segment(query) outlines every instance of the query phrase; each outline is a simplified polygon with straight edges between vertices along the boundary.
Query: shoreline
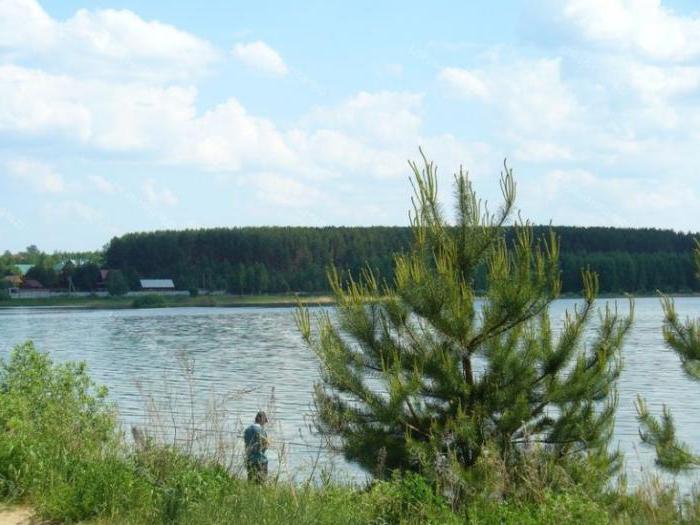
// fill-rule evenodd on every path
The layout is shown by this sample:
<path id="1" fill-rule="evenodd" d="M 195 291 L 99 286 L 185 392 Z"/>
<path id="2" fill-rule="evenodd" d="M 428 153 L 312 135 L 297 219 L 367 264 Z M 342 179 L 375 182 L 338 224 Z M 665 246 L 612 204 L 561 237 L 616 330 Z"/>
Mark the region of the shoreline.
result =
<path id="1" fill-rule="evenodd" d="M 195 297 L 173 297 L 163 296 L 165 302 L 157 308 L 244 308 L 249 307 L 272 308 L 285 308 L 294 307 L 300 304 L 307 306 L 331 306 L 337 303 L 331 295 L 325 294 L 318 294 L 303 296 L 279 294 L 245 296 L 235 295 L 202 295 Z M 6 310 L 24 308 L 61 308 L 81 310 L 103 310 L 144 309 L 134 306 L 134 297 L 56 297 L 54 298 L 24 299 L 13 299 L 0 301 L 0 310 Z M 597 300 L 614 299 L 625 299 L 629 297 L 635 299 L 660 298 L 659 293 L 645 293 L 637 295 L 627 294 L 603 293 L 598 296 Z M 700 293 L 673 293 L 668 295 L 672 298 L 700 298 Z M 557 299 L 569 300 L 582 298 L 581 294 L 562 294 Z"/>
<path id="2" fill-rule="evenodd" d="M 301 304 L 307 306 L 323 306 L 335 304 L 335 300 L 330 295 L 319 295 L 304 296 L 282 295 L 254 295 L 248 296 L 226 295 L 202 295 L 195 297 L 174 297 L 162 296 L 165 302 L 158 308 L 174 308 L 209 307 L 236 308 L 255 307 L 274 308 L 293 307 Z M 140 309 L 134 305 L 134 297 L 54 297 L 56 298 L 14 299 L 0 301 L 0 310 L 6 309 L 29 308 L 68 308 L 80 310 L 105 310 Z"/>

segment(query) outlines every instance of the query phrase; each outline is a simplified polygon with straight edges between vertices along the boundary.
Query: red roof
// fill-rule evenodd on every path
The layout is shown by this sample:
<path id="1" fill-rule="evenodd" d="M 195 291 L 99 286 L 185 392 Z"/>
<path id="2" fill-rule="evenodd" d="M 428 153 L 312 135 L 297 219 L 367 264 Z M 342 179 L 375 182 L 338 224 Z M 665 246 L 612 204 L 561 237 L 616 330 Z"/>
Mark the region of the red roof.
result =
<path id="1" fill-rule="evenodd" d="M 44 287 L 40 282 L 34 279 L 25 279 L 22 287 L 26 289 L 43 289 Z"/>

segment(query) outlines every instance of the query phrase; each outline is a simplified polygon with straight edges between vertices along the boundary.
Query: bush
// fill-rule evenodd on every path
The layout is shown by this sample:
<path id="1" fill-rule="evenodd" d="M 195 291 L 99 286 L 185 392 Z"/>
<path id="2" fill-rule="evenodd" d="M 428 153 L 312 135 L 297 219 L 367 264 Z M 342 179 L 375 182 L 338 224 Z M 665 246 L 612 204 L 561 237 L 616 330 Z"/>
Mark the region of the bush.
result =
<path id="1" fill-rule="evenodd" d="M 106 286 L 107 290 L 111 296 L 121 296 L 126 294 L 129 290 L 129 285 L 127 280 L 123 273 L 119 270 L 111 270 L 108 274 L 106 282 Z"/>
<path id="2" fill-rule="evenodd" d="M 154 294 L 145 295 L 136 297 L 132 303 L 132 308 L 158 308 L 166 306 L 166 302 L 164 297 L 160 295 Z"/>
<path id="3" fill-rule="evenodd" d="M 373 504 L 376 514 L 375 519 L 381 523 L 401 523 L 407 520 L 417 523 L 436 523 L 445 524 L 462 522 L 452 511 L 443 496 L 437 494 L 434 487 L 423 477 L 417 474 L 408 473 L 401 477 L 396 470 L 390 482 L 378 482 L 372 487 Z"/>
<path id="4" fill-rule="evenodd" d="M 529 525 L 559 525 L 563 524 L 590 525 L 606 525 L 611 522 L 608 512 L 598 503 L 576 493 L 568 493 L 558 494 L 546 492 L 542 502 L 502 501 L 482 501 L 475 505 L 470 506 L 468 513 L 468 523 L 476 525 L 502 525 L 506 524 Z"/>
<path id="5" fill-rule="evenodd" d="M 7 300 L 11 299 L 10 298 L 9 290 L 10 286 L 9 283 L 5 281 L 0 278 L 0 301 Z"/>
<path id="6" fill-rule="evenodd" d="M 94 479 L 94 466 L 108 477 L 113 468 L 101 462 L 107 452 L 114 454 L 123 448 L 116 428 L 114 408 L 106 401 L 107 389 L 97 387 L 88 377 L 85 365 L 81 363 L 54 364 L 47 355 L 37 351 L 30 342 L 15 348 L 7 361 L 0 361 L 0 470 L 0 496 L 10 499 L 28 497 L 36 504 L 37 510 L 66 518 L 84 517 L 92 512 L 84 506 L 91 498 L 85 489 L 79 497 L 75 494 L 81 477 L 87 475 Z M 92 482 L 85 485 L 96 490 L 106 485 Z M 104 504 L 105 498 L 103 494 L 99 496 L 100 504 Z"/>

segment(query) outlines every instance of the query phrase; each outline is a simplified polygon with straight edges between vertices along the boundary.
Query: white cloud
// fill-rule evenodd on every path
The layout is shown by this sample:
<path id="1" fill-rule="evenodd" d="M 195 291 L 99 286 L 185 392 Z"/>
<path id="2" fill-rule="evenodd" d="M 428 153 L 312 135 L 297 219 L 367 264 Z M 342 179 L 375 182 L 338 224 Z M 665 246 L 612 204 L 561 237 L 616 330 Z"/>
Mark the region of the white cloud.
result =
<path id="1" fill-rule="evenodd" d="M 406 148 L 402 146 L 390 148 L 378 147 L 367 141 L 366 137 L 355 135 L 342 130 L 319 129 L 308 132 L 297 131 L 291 135 L 292 144 L 301 157 L 307 159 L 312 164 L 311 168 L 324 178 L 333 177 L 354 176 L 389 178 L 405 174 L 407 169 L 405 152 Z"/>
<path id="2" fill-rule="evenodd" d="M 537 190 L 529 192 L 532 200 L 539 200 L 541 205 L 548 209 L 557 224 L 565 222 L 582 225 L 654 226 L 660 215 L 680 223 L 687 214 L 687 210 L 700 207 L 700 194 L 691 182 L 678 177 L 646 178 L 617 177 L 582 169 L 570 170 L 553 170 L 544 176 Z"/>
<path id="3" fill-rule="evenodd" d="M 422 122 L 419 112 L 421 108 L 423 96 L 418 93 L 384 91 L 372 93 L 362 91 L 331 107 L 315 107 L 304 120 L 305 125 L 325 129 L 342 129 L 349 133 L 366 137 L 368 141 L 389 144 L 394 144 L 403 142 L 408 138 L 412 140 L 416 137 Z"/>
<path id="4" fill-rule="evenodd" d="M 330 107 L 317 107 L 301 120 L 299 127 L 281 131 L 272 121 L 249 114 L 234 97 L 202 113 L 197 112 L 197 91 L 192 88 L 109 82 L 102 80 L 85 80 L 18 66 L 0 66 L 0 132 L 12 136 L 19 134 L 31 137 L 58 137 L 67 144 L 123 154 L 144 153 L 152 162 L 188 165 L 211 171 L 234 173 L 245 169 L 263 172 L 285 170 L 305 177 L 334 176 L 351 172 L 368 176 L 391 177 L 406 174 L 406 158 L 415 154 L 416 146 L 425 142 L 421 135 L 421 94 L 395 92 L 359 93 Z"/>
<path id="5" fill-rule="evenodd" d="M 539 47 L 527 49 L 500 47 L 487 50 L 476 58 L 476 65 L 466 68 L 442 68 L 437 77 L 439 83 L 480 121 L 492 150 L 509 152 L 519 175 L 520 205 L 540 222 L 633 226 L 664 226 L 697 231 L 697 222 L 688 211 L 700 208 L 699 170 L 690 160 L 697 156 L 700 118 L 700 41 L 689 36 L 700 33 L 697 16 L 679 16 L 657 2 L 571 1 L 564 3 L 550 2 L 549 23 L 561 22 L 546 41 L 534 41 Z M 552 39 L 561 37 L 560 46 Z"/>
<path id="6" fill-rule="evenodd" d="M 488 100 L 490 97 L 489 88 L 478 73 L 454 67 L 448 67 L 441 70 L 439 74 L 438 79 L 448 87 L 457 96 L 473 97 L 479 99 Z"/>
<path id="7" fill-rule="evenodd" d="M 130 83 L 113 83 L 100 80 L 83 80 L 75 77 L 52 74 L 39 70 L 10 65 L 0 67 L 0 99 L 4 100 L 0 108 L 0 132 L 23 133 L 34 135 L 58 135 L 102 149 L 111 150 L 139 150 L 159 147 L 166 140 L 171 130 L 176 129 L 195 116 L 194 102 L 197 90 L 177 86 L 161 87 Z"/>
<path id="8" fill-rule="evenodd" d="M 283 136 L 270 121 L 249 115 L 237 100 L 233 98 L 200 115 L 196 114 L 196 89 L 176 86 L 162 87 L 131 83 L 119 84 L 100 81 L 82 81 L 76 78 L 56 75 L 15 66 L 0 66 L 0 133 L 34 136 L 57 136 L 81 145 L 108 151 L 123 152 L 141 151 L 150 153 L 153 160 L 165 163 L 186 163 L 214 170 L 237 171 L 248 162 L 264 167 L 294 163 L 294 154 L 286 144 Z"/>
<path id="9" fill-rule="evenodd" d="M 248 67 L 270 75 L 280 77 L 285 76 L 288 72 L 288 68 L 284 61 L 278 52 L 263 41 L 256 41 L 248 43 L 240 43 L 235 45 L 232 51 L 234 57 Z"/>
<path id="10" fill-rule="evenodd" d="M 153 179 L 148 179 L 143 182 L 142 189 L 145 200 L 148 204 L 156 206 L 166 206 L 171 207 L 177 205 L 179 201 L 178 197 L 169 189 L 165 187 L 158 187 L 157 182 Z"/>
<path id="11" fill-rule="evenodd" d="M 129 11 L 79 11 L 65 21 L 54 20 L 34 0 L 8 0 L 0 6 L 0 13 L 7 16 L 0 23 L 5 62 L 0 69 L 0 135 L 58 142 L 64 151 L 105 151 L 151 163 L 181 165 L 221 173 L 273 173 L 298 180 L 345 176 L 366 177 L 393 177 L 407 174 L 406 158 L 415 155 L 416 145 L 428 143 L 431 137 L 421 138 L 421 94 L 382 91 L 374 93 L 360 92 L 332 106 L 314 108 L 295 126 L 280 130 L 273 121 L 250 114 L 234 96 L 205 111 L 197 109 L 197 88 L 181 83 L 215 59 L 216 51 L 206 42 L 173 27 L 144 20 Z M 233 52 L 242 62 L 279 77 L 289 72 L 279 53 L 263 42 L 238 43 Z M 172 194 L 147 184 L 143 192 L 149 202 L 171 205 L 178 199 Z M 96 190 L 109 195 L 117 190 L 108 180 L 89 178 Z M 6 19 L 27 20 L 21 28 L 10 23 Z"/>
<path id="12" fill-rule="evenodd" d="M 64 180 L 50 165 L 31 159 L 15 159 L 6 162 L 6 168 L 10 176 L 25 184 L 29 185 L 33 190 L 42 193 L 60 193 L 64 191 L 66 187 Z"/>
<path id="13" fill-rule="evenodd" d="M 652 59 L 676 61 L 682 61 L 700 57 L 700 16 L 680 16 L 667 7 L 662 6 L 660 0 L 568 0 L 563 9 L 563 17 L 581 32 L 582 36 L 587 40 L 625 52 L 630 51 Z"/>
<path id="14" fill-rule="evenodd" d="M 115 194 L 119 192 L 119 187 L 105 178 L 101 176 L 95 175 L 88 176 L 89 187 L 94 189 L 98 192 L 107 195 L 111 195 Z"/>
<path id="15" fill-rule="evenodd" d="M 519 132 L 528 133 L 537 130 L 559 131 L 578 116 L 581 109 L 572 91 L 562 78 L 560 58 L 541 58 L 539 59 L 518 59 L 508 62 L 495 61 L 481 68 L 471 69 L 445 68 L 439 72 L 438 78 L 451 93 L 488 105 L 507 116 L 511 128 L 515 126 Z"/>
<path id="16" fill-rule="evenodd" d="M 75 200 L 66 200 L 64 201 L 47 203 L 44 207 L 44 212 L 48 219 L 52 221 L 58 219 L 64 219 L 75 220 L 94 225 L 102 220 L 102 214 L 95 208 L 83 202 Z"/>
<path id="17" fill-rule="evenodd" d="M 523 140 L 517 146 L 514 152 L 515 158 L 517 160 L 536 162 L 550 162 L 560 160 L 569 160 L 573 158 L 573 154 L 569 147 L 562 145 L 545 141 L 531 140 Z"/>
<path id="18" fill-rule="evenodd" d="M 257 188 L 257 193 L 260 200 L 265 203 L 279 205 L 292 208 L 304 208 L 319 202 L 321 198 L 321 192 L 315 187 L 295 179 L 288 176 L 284 176 L 274 173 L 257 173 L 254 178 L 254 183 Z"/>
<path id="19" fill-rule="evenodd" d="M 10 65 L 0 67 L 0 98 L 3 102 L 0 106 L 0 132 L 39 134 L 51 134 L 67 135 L 80 139 L 86 139 L 91 131 L 91 116 L 81 97 L 82 89 L 79 82 L 72 78 L 60 75 L 50 75 L 41 71 Z"/>
<path id="20" fill-rule="evenodd" d="M 146 21 L 131 11 L 110 9 L 93 11 L 81 9 L 65 21 L 56 20 L 49 16 L 35 0 L 3 0 L 0 4 L 0 50 L 14 57 L 29 58 L 39 62 L 47 69 L 76 73 L 91 77 L 104 76 L 145 80 L 162 79 L 184 79 L 201 73 L 218 58 L 218 51 L 206 41 L 170 25 L 157 21 Z"/>
<path id="21" fill-rule="evenodd" d="M 238 171 L 245 165 L 252 165 L 266 168 L 291 165 L 295 163 L 295 155 L 273 123 L 265 119 L 250 115 L 236 99 L 231 98 L 224 103 L 187 122 L 176 138 L 168 156 L 172 161 L 197 164 L 208 169 L 226 171 Z"/>

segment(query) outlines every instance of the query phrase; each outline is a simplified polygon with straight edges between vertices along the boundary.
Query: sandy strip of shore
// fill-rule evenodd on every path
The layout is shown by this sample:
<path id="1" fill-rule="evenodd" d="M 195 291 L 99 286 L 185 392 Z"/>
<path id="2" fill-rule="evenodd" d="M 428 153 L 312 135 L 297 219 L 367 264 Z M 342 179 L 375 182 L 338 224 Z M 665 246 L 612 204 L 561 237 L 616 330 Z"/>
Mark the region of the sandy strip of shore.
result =
<path id="1" fill-rule="evenodd" d="M 31 525 L 39 522 L 32 520 L 32 513 L 30 509 L 21 507 L 16 508 L 0 508 L 0 525 Z"/>

